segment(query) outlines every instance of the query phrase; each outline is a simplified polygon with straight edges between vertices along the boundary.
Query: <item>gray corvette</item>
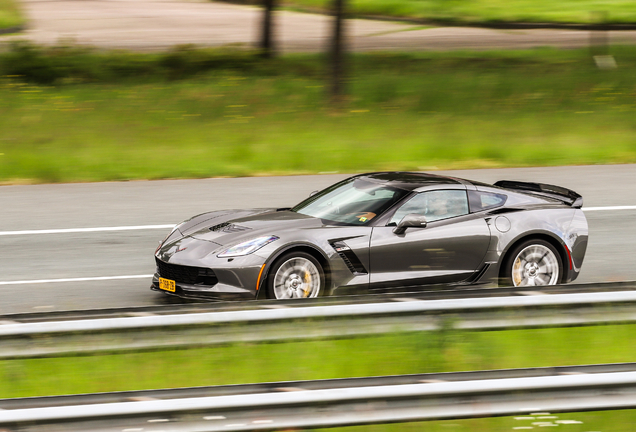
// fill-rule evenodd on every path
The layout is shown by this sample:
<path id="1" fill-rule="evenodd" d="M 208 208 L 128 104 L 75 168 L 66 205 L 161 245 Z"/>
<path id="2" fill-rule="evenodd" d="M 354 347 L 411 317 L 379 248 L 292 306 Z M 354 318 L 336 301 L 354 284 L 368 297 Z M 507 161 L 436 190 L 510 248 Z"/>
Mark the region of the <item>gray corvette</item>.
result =
<path id="1" fill-rule="evenodd" d="M 577 278 L 584 258 L 588 239 L 588 225 L 582 210 L 582 197 L 569 189 L 540 183 L 500 181 L 492 185 L 456 178 L 421 173 L 381 172 L 354 176 L 314 194 L 293 208 L 213 211 L 196 216 L 177 225 L 155 252 L 157 268 L 151 289 L 182 297 L 206 299 L 306 298 L 327 295 L 424 289 L 431 285 L 452 285 L 497 284 L 520 286 L 550 285 L 569 282 Z"/>

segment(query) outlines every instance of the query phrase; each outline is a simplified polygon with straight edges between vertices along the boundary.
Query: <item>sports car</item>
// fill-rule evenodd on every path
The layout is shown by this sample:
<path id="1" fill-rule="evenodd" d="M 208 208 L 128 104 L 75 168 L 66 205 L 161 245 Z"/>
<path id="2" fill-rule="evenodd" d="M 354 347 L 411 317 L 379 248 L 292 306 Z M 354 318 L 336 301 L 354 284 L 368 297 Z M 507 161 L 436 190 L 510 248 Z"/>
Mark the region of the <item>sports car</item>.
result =
<path id="1" fill-rule="evenodd" d="M 326 295 L 427 289 L 431 286 L 491 284 L 522 286 L 553 285 L 573 281 L 579 275 L 588 242 L 588 225 L 582 209 L 583 198 L 574 191 L 554 185 L 504 180 L 491 185 L 452 177 L 416 172 L 378 172 L 353 176 L 316 193 L 292 208 L 280 208 L 214 211 L 195 216 L 177 225 L 155 251 L 156 269 L 151 289 L 187 298 L 208 299 L 309 298 Z"/>

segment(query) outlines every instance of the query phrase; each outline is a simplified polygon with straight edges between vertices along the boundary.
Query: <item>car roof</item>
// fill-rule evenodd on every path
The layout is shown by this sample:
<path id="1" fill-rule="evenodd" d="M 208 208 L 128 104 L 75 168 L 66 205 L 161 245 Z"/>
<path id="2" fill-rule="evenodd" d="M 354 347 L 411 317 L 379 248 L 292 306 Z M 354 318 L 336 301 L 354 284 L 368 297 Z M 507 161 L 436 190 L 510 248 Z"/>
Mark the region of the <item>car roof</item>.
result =
<path id="1" fill-rule="evenodd" d="M 425 186 L 442 185 L 454 185 L 465 184 L 466 182 L 456 178 L 427 173 L 409 172 L 377 172 L 373 173 L 369 173 L 356 176 L 358 178 L 364 179 L 376 183 L 384 183 L 393 187 L 408 190 L 414 190 Z"/>

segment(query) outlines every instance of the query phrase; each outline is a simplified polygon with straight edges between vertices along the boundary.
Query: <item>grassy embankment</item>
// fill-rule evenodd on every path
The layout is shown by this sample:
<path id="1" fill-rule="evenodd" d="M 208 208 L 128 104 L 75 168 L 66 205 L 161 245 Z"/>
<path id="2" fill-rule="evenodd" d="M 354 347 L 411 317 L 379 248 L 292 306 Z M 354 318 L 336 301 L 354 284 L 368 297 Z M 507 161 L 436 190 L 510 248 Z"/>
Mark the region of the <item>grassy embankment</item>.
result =
<path id="1" fill-rule="evenodd" d="M 598 23 L 600 18 L 596 12 L 603 12 L 607 13 L 605 23 L 636 23 L 636 3 L 631 0 L 605 0 L 601 2 L 594 0 L 475 0 L 471 1 L 445 0 L 350 0 L 347 4 L 349 12 L 359 15 L 372 15 L 392 17 L 414 18 L 441 23 L 468 24 L 477 25 L 510 22 L 547 23 Z M 281 0 L 280 4 L 297 9 L 328 10 L 331 6 L 331 0 Z M 253 4 L 258 4 L 257 0 L 245 0 Z"/>
<path id="2" fill-rule="evenodd" d="M 586 50 L 564 51 L 547 49 L 527 51 L 472 53 L 367 54 L 351 59 L 350 97 L 337 108 L 327 102 L 322 58 L 312 55 L 297 55 L 265 62 L 245 52 L 187 51 L 165 54 L 88 53 L 75 49 L 52 50 L 44 55 L 31 49 L 1 56 L 0 62 L 0 146 L 0 182 L 61 182 L 257 175 L 396 169 L 421 170 L 444 168 L 615 163 L 636 163 L 636 47 L 613 47 L 618 69 L 598 70 Z"/>
<path id="3" fill-rule="evenodd" d="M 0 30 L 12 28 L 20 25 L 24 24 L 24 17 L 20 7 L 19 6 L 19 2 L 15 0 L 0 0 Z"/>
<path id="4" fill-rule="evenodd" d="M 241 344 L 204 349 L 65 358 L 0 361 L 0 397 L 9 397 L 172 387 L 363 376 L 521 367 L 533 367 L 593 363 L 633 361 L 636 354 L 636 345 L 629 343 L 636 335 L 636 325 L 614 325 L 592 327 L 484 332 L 447 331 L 386 335 L 370 338 L 316 341 L 279 344 Z M 408 425 L 352 429 L 385 431 L 436 430 L 452 426 L 459 431 L 483 431 L 510 430 L 515 426 L 527 426 L 529 422 L 503 418 L 493 419 L 436 422 Z M 636 419 L 634 410 L 599 414 L 563 414 L 558 418 L 582 420 L 584 424 L 562 425 L 569 431 L 629 431 Z"/>

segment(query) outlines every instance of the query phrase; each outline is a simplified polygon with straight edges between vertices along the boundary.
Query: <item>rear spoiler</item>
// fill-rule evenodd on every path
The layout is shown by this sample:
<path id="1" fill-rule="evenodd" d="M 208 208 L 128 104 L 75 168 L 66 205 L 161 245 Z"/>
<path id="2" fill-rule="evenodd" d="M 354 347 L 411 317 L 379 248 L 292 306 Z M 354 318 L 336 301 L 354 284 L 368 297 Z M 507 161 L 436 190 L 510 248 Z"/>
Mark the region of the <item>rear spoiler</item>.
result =
<path id="1" fill-rule="evenodd" d="M 494 182 L 494 186 L 512 190 L 517 190 L 551 198 L 557 199 L 575 208 L 581 208 L 583 204 L 583 200 L 582 196 L 571 190 L 558 186 L 546 184 L 538 183 L 504 180 Z"/>

